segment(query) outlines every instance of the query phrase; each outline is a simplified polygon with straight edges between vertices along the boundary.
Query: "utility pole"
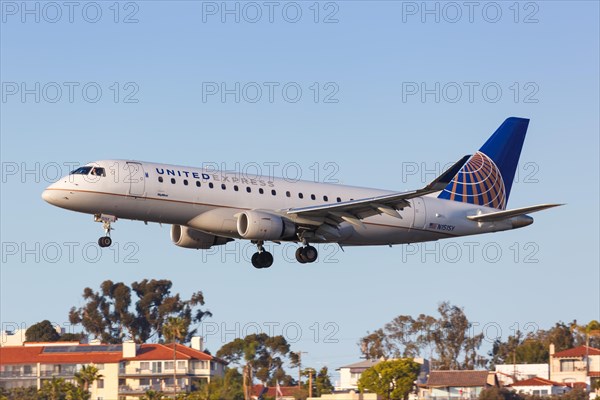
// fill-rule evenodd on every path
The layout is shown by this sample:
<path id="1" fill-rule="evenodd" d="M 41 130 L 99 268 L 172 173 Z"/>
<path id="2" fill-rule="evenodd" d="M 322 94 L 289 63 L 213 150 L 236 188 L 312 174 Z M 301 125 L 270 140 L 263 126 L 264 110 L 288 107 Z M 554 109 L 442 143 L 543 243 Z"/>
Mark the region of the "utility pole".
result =
<path id="1" fill-rule="evenodd" d="M 299 368 L 298 375 L 299 379 L 298 380 L 298 387 L 301 387 L 301 382 L 302 384 L 301 378 L 302 374 L 301 363 L 302 354 L 309 354 L 306 352 L 299 351 L 296 353 L 298 356 L 298 370 Z"/>
<path id="2" fill-rule="evenodd" d="M 313 378 L 313 374 L 314 370 L 311 368 L 310 367 L 308 371 L 309 373 L 309 397 L 312 397 L 313 391 L 313 382 L 312 384 Z"/>

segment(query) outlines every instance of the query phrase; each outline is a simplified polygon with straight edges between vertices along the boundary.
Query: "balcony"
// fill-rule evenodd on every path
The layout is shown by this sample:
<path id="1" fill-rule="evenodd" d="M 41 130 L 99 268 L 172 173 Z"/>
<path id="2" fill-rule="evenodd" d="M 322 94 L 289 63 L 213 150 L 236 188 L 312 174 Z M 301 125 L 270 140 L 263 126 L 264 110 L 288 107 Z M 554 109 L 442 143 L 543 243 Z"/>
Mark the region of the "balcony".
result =
<path id="1" fill-rule="evenodd" d="M 31 371 L 26 373 L 22 371 L 3 371 L 1 372 L 0 373 L 0 379 L 8 379 L 29 378 L 36 378 L 37 376 L 37 371 Z"/>
<path id="2" fill-rule="evenodd" d="M 144 376 L 153 377 L 160 377 L 164 376 L 168 377 L 173 376 L 174 372 L 173 370 L 154 370 L 150 369 L 130 368 L 125 369 L 121 368 L 119 370 L 119 376 L 126 377 L 140 377 Z M 176 376 L 188 376 L 188 371 L 184 368 L 180 369 L 177 369 Z"/>
<path id="3" fill-rule="evenodd" d="M 118 391 L 119 395 L 134 395 L 145 394 L 148 390 L 152 390 L 157 392 L 170 393 L 183 393 L 187 392 L 187 386 L 175 387 L 168 385 L 153 384 L 155 385 L 141 385 L 137 386 L 123 385 L 119 386 Z"/>

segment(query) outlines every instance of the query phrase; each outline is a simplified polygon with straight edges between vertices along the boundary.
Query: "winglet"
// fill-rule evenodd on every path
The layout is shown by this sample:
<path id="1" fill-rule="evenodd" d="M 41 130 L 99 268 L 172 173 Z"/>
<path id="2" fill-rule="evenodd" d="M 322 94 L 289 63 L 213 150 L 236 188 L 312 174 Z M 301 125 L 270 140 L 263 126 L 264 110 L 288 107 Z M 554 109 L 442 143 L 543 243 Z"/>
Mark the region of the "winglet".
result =
<path id="1" fill-rule="evenodd" d="M 424 189 L 435 191 L 439 191 L 444 189 L 452 180 L 471 156 L 472 155 L 466 155 L 458 161 L 425 187 Z"/>

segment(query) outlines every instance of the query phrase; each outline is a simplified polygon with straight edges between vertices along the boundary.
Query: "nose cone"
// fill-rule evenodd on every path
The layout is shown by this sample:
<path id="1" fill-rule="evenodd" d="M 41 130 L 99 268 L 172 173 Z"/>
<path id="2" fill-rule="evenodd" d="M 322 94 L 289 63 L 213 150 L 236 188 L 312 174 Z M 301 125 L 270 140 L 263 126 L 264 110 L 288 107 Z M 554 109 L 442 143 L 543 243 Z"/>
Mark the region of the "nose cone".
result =
<path id="1" fill-rule="evenodd" d="M 52 190 L 47 189 L 45 190 L 44 190 L 41 197 L 42 197 L 42 199 L 50 204 L 53 204 L 53 199 L 54 195 Z"/>

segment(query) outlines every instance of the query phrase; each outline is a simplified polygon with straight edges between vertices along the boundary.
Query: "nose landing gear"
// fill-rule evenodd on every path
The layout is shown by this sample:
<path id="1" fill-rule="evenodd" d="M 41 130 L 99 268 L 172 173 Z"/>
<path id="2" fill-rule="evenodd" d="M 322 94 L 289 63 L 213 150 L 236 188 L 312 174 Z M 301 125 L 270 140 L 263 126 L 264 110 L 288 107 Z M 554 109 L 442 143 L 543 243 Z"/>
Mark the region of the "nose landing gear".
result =
<path id="1" fill-rule="evenodd" d="M 110 215 L 101 214 L 99 215 L 95 215 L 94 218 L 95 222 L 103 222 L 103 228 L 105 232 L 105 236 L 100 237 L 98 240 L 98 245 L 103 248 L 111 246 L 112 242 L 110 235 L 110 231 L 114 229 L 110 226 L 112 222 L 116 222 L 117 217 Z"/>

